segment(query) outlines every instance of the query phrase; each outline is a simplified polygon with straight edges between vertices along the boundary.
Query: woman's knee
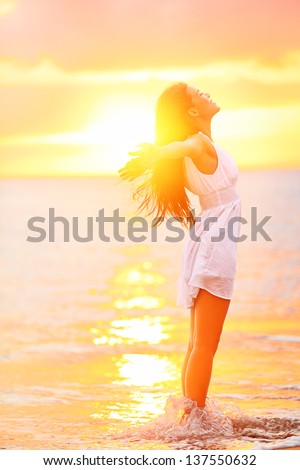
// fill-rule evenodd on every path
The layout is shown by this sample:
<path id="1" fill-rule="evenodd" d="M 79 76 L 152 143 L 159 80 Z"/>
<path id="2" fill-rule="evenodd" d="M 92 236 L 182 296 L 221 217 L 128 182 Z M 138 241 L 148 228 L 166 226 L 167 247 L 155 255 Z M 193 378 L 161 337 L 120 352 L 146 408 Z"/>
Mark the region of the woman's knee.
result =
<path id="1" fill-rule="evenodd" d="M 214 356 L 217 350 L 219 343 L 220 337 L 216 338 L 195 339 L 193 345 L 193 351 L 195 351 L 200 354 L 209 355 L 210 355 Z"/>

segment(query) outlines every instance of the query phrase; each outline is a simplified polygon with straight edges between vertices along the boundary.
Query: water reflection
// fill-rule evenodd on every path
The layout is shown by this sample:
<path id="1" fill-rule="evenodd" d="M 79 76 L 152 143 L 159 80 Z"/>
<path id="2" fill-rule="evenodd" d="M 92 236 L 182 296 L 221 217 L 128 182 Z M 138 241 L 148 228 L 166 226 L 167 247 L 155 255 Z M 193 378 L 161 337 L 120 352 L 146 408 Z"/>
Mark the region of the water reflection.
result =
<path id="1" fill-rule="evenodd" d="M 147 252 L 145 260 L 145 252 L 146 246 L 143 252 L 143 260 L 138 259 L 134 260 L 134 257 L 140 258 L 140 247 L 136 247 L 135 251 L 131 250 L 127 254 L 128 246 L 124 251 L 126 256 L 130 255 L 130 259 L 118 266 L 114 266 L 114 272 L 110 279 L 106 280 L 107 288 L 99 290 L 91 287 L 89 290 L 89 295 L 104 295 L 109 298 L 108 302 L 104 302 L 101 298 L 101 310 L 112 308 L 118 311 L 127 311 L 135 309 L 151 310 L 164 307 L 166 303 L 165 294 L 166 277 L 161 274 L 161 261 L 157 259 L 154 263 L 148 259 L 149 253 Z M 149 251 L 149 246 L 146 250 Z"/>
<path id="2" fill-rule="evenodd" d="M 159 262 L 154 263 L 148 259 L 149 253 L 149 247 L 143 247 L 143 256 L 145 256 L 145 249 L 147 258 L 143 260 L 131 260 L 136 256 L 140 257 L 140 247 L 135 247 L 136 249 L 126 247 L 126 256 L 130 256 L 130 260 L 117 267 L 114 275 L 107 282 L 110 287 L 102 291 L 112 299 L 106 304 L 101 301 L 101 310 L 112 309 L 115 313 L 115 319 L 111 320 L 105 329 L 93 327 L 89 331 L 95 336 L 92 340 L 93 344 L 98 345 L 108 345 L 112 346 L 120 344 L 127 345 L 132 345 L 137 343 L 158 344 L 164 340 L 168 339 L 170 335 L 165 331 L 170 328 L 169 316 L 162 316 L 157 313 L 152 316 L 148 315 L 141 315 L 141 311 L 160 309 L 166 304 L 165 293 L 165 288 L 166 278 L 160 273 L 159 266 Z M 96 295 L 95 291 L 90 292 L 91 295 Z M 133 312 L 135 309 L 139 313 Z"/>
<path id="3" fill-rule="evenodd" d="M 99 334 L 104 331 L 97 328 L 92 327 L 89 331 L 97 336 L 92 340 L 95 345 L 106 344 L 112 345 L 119 344 L 134 344 L 138 343 L 157 344 L 164 340 L 168 339 L 169 335 L 165 330 L 172 328 L 169 324 L 169 317 L 165 316 L 159 316 L 151 317 L 147 315 L 140 318 L 121 319 L 113 320 L 109 329 L 106 335 L 99 336 Z"/>
<path id="4" fill-rule="evenodd" d="M 132 390 L 128 398 L 128 403 L 130 403 L 130 407 L 126 404 L 117 402 L 116 405 L 110 407 L 109 418 L 118 420 L 119 421 L 125 421 L 131 423 L 147 422 L 151 419 L 164 413 L 164 409 L 167 395 L 165 394 L 142 391 L 140 388 L 139 390 Z M 99 414 L 98 416 L 94 414 L 92 417 L 99 418 Z"/>
<path id="5" fill-rule="evenodd" d="M 161 275 L 157 273 L 153 272 L 146 272 L 153 267 L 153 263 L 149 261 L 139 263 L 135 263 L 130 266 L 127 266 L 118 273 L 115 277 L 115 284 L 139 284 L 150 285 L 157 284 L 157 285 L 165 283 L 165 278 Z"/>
<path id="6" fill-rule="evenodd" d="M 117 309 L 124 310 L 129 310 L 137 308 L 146 309 L 153 309 L 162 306 L 162 303 L 159 298 L 154 297 L 150 296 L 138 296 L 128 299 L 117 299 L 113 304 Z"/>
<path id="7" fill-rule="evenodd" d="M 113 283 L 117 290 L 113 306 L 119 310 L 129 310 L 137 308 L 142 309 L 154 309 L 163 306 L 163 300 L 157 293 L 155 287 L 165 283 L 165 279 L 160 273 L 153 271 L 153 263 L 149 261 L 143 261 L 145 262 L 126 263 L 125 267 L 122 267 L 114 277 Z M 121 290 L 117 289 L 120 285 Z"/>
<path id="8" fill-rule="evenodd" d="M 157 355 L 149 354 L 123 354 L 120 360 L 116 362 L 116 365 L 119 369 L 119 374 L 122 380 L 117 380 L 112 383 L 117 384 L 121 384 L 131 386 L 131 385 L 138 386 L 152 386 L 159 383 L 170 381 L 177 380 L 178 376 L 178 372 L 176 366 L 166 357 L 161 357 Z"/>
<path id="9" fill-rule="evenodd" d="M 125 320 L 116 320 L 112 322 L 112 327 L 110 330 L 111 333 L 125 339 L 129 339 L 141 342 L 146 342 L 149 344 L 158 344 L 163 340 L 169 338 L 169 335 L 163 332 L 164 327 L 162 323 L 166 321 L 168 318 L 158 316 L 152 317 L 146 316 L 142 318 L 136 318 Z"/>
<path id="10" fill-rule="evenodd" d="M 120 385 L 128 387 L 129 394 L 124 402 L 117 402 L 110 407 L 109 417 L 112 419 L 122 420 L 132 424 L 142 422 L 147 422 L 151 419 L 164 413 L 165 404 L 168 394 L 163 391 L 163 383 L 178 381 L 179 374 L 179 370 L 176 366 L 169 358 L 160 356 L 155 354 L 124 354 L 114 362 L 118 369 L 119 378 L 111 383 L 116 385 Z"/>
<path id="11" fill-rule="evenodd" d="M 180 373 L 177 362 L 165 356 L 165 352 L 151 355 L 152 345 L 159 345 L 163 342 L 169 340 L 174 327 L 169 315 L 161 315 L 161 310 L 168 302 L 166 295 L 166 279 L 161 273 L 161 260 L 149 261 L 149 247 L 135 247 L 127 247 L 122 251 L 129 259 L 115 268 L 115 272 L 107 282 L 108 288 L 98 293 L 108 295 L 109 300 L 106 304 L 101 301 L 101 308 L 104 312 L 109 310 L 114 313 L 113 318 L 102 316 L 98 323 L 90 329 L 93 344 L 97 346 L 106 345 L 111 346 L 111 359 L 113 363 L 113 369 L 110 373 L 112 386 L 118 387 L 119 393 L 114 402 L 109 404 L 107 408 L 109 419 L 132 424 L 141 421 L 147 421 L 163 413 L 166 400 L 165 384 L 168 388 L 171 381 L 171 388 L 178 384 Z M 101 415 L 99 411 L 90 416 L 95 419 L 100 419 Z M 92 295 L 98 294 L 93 290 Z"/>

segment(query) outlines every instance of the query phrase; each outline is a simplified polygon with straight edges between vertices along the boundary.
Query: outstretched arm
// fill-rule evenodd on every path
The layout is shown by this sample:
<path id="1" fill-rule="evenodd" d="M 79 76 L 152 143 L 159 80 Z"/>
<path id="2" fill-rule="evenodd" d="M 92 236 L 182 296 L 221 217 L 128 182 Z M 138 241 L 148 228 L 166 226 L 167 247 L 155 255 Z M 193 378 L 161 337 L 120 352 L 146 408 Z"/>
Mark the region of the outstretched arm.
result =
<path id="1" fill-rule="evenodd" d="M 202 154 L 206 141 L 207 137 L 200 133 L 194 135 L 183 141 L 176 141 L 162 146 L 158 146 L 153 144 L 147 143 L 143 143 L 139 145 L 139 149 L 128 153 L 133 156 L 137 156 L 154 162 L 161 159 L 179 159 L 189 155 L 192 158 L 197 158 Z"/>
<path id="2" fill-rule="evenodd" d="M 149 143 L 143 143 L 139 145 L 137 150 L 129 152 L 129 155 L 136 157 L 129 160 L 125 166 L 118 171 L 122 179 L 127 179 L 130 181 L 140 176 L 155 165 L 156 162 L 162 159 L 179 159 L 188 156 L 192 158 L 201 158 L 204 149 L 207 144 L 207 137 L 200 133 L 194 135 L 183 141 L 177 141 L 166 145 L 160 146 Z"/>

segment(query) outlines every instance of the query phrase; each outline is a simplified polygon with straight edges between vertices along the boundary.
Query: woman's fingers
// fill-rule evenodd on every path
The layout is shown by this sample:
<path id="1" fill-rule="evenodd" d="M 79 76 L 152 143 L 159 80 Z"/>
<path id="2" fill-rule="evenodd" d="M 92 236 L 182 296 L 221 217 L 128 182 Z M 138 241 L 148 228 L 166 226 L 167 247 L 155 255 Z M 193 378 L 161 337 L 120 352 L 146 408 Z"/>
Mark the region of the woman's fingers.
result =
<path id="1" fill-rule="evenodd" d="M 129 160 L 124 167 L 118 170 L 119 173 L 121 178 L 130 180 L 131 181 L 137 177 L 144 173 L 145 169 L 146 169 L 144 163 L 141 158 L 134 158 L 130 160 Z"/>
<path id="2" fill-rule="evenodd" d="M 148 147 L 152 147 L 153 145 L 152 143 L 146 142 L 142 142 L 138 144 L 137 143 L 137 147 L 145 148 Z"/>
<path id="3" fill-rule="evenodd" d="M 142 142 L 137 145 L 137 150 L 129 151 L 128 154 L 134 156 L 147 157 L 152 150 L 153 152 L 153 149 L 154 145 L 150 143 L 146 142 Z"/>
<path id="4" fill-rule="evenodd" d="M 133 157 L 126 163 L 124 167 L 118 170 L 121 178 L 131 181 L 136 178 L 143 174 L 151 168 L 151 156 L 153 152 L 154 145 L 152 144 L 143 142 L 143 143 L 138 144 L 138 148 L 135 150 L 129 151 L 128 154 Z"/>

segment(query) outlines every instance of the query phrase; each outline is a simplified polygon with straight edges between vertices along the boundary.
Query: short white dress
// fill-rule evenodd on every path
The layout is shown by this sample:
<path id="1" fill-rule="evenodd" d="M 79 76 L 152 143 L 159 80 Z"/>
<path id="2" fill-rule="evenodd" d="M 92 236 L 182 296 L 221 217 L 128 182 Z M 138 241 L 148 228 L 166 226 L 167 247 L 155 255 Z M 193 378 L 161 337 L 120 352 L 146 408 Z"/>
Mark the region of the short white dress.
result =
<path id="1" fill-rule="evenodd" d="M 218 166 L 213 174 L 205 174 L 199 171 L 190 157 L 184 157 L 184 186 L 194 194 L 198 195 L 201 208 L 200 213 L 196 214 L 197 220 L 194 226 L 189 231 L 184 246 L 181 263 L 182 267 L 180 276 L 176 282 L 178 289 L 176 305 L 188 308 L 192 307 L 199 291 L 202 288 L 219 297 L 226 299 L 232 299 L 234 282 L 236 271 L 237 239 L 240 233 L 241 202 L 236 185 L 238 177 L 238 168 L 233 158 L 218 145 L 213 142 L 218 158 Z"/>

